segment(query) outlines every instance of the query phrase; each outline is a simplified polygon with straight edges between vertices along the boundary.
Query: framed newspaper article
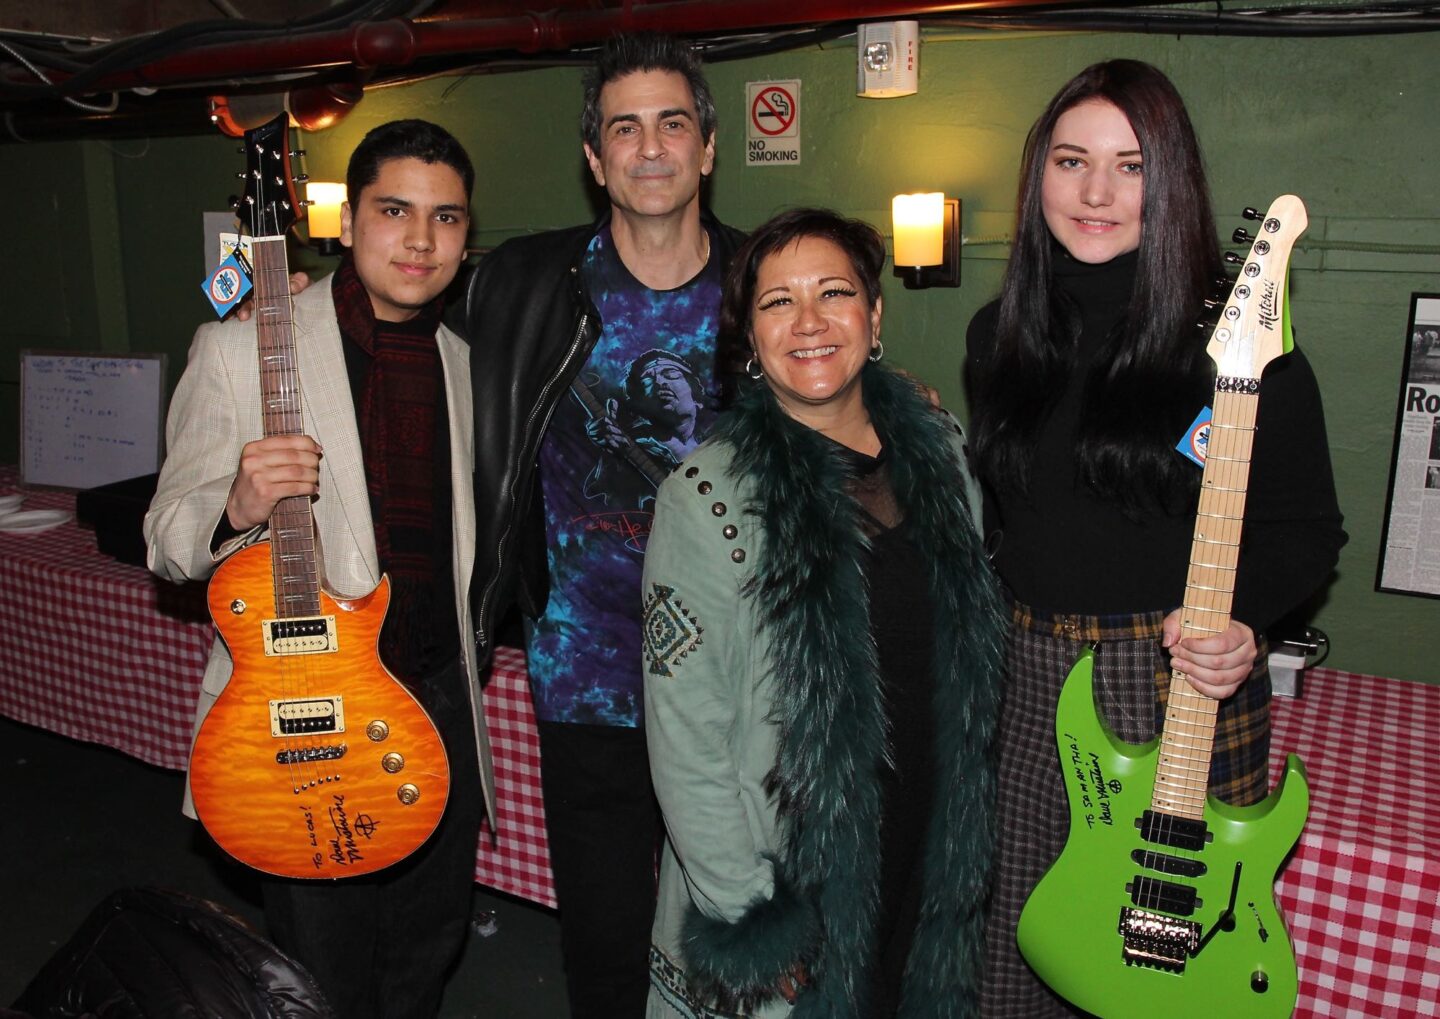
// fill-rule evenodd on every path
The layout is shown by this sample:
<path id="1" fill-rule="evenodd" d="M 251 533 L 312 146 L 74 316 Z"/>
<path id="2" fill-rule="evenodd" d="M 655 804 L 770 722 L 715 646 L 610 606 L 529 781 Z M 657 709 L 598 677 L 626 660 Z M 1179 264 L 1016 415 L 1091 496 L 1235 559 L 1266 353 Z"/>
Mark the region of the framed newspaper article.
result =
<path id="1" fill-rule="evenodd" d="M 1440 598 L 1440 294 L 1412 293 L 1403 376 L 1401 383 L 1376 590 Z"/>

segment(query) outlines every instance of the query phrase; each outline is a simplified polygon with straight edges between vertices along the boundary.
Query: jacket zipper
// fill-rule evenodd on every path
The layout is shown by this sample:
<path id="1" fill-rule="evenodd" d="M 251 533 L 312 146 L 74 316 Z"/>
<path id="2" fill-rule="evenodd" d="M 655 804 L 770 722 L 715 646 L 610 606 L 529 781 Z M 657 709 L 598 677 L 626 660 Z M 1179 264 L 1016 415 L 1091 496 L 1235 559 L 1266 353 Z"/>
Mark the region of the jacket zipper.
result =
<path id="1" fill-rule="evenodd" d="M 488 639 L 483 622 L 486 618 L 490 599 L 503 572 L 506 547 L 514 525 L 513 515 L 503 532 L 497 547 L 496 571 L 483 594 L 475 622 L 475 635 L 477 648 L 488 646 Z M 582 311 L 576 326 L 569 349 L 557 372 L 545 383 L 536 409 L 546 406 L 551 389 L 560 378 L 565 375 L 578 350 L 590 317 L 588 312 Z M 513 478 L 510 493 L 510 507 L 514 506 L 516 499 L 516 487 L 519 483 L 519 459 L 512 464 Z M 557 401 L 549 402 L 538 436 L 542 437 L 553 415 Z M 535 422 L 535 409 L 526 420 L 527 430 Z M 520 455 L 523 460 L 524 454 L 523 447 Z"/>

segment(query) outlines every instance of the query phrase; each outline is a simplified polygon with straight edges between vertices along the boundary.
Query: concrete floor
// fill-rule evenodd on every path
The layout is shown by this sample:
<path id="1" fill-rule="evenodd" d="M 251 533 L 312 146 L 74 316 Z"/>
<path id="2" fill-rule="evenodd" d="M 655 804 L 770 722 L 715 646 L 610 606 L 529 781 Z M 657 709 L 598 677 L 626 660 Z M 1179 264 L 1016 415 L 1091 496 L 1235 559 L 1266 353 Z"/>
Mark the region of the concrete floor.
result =
<path id="1" fill-rule="evenodd" d="M 219 902 L 263 929 L 258 896 L 251 872 L 227 859 L 208 843 L 198 825 L 179 814 L 182 779 L 178 773 L 152 767 L 107 748 L 81 743 L 0 718 L 0 1008 L 14 1000 L 39 968 L 107 894 L 119 888 L 155 884 Z M 488 937 L 472 935 L 460 966 L 447 988 L 439 1019 L 565 1019 L 567 1012 L 560 961 L 558 922 L 552 911 L 476 887 L 475 910 L 494 911 L 499 931 Z"/>

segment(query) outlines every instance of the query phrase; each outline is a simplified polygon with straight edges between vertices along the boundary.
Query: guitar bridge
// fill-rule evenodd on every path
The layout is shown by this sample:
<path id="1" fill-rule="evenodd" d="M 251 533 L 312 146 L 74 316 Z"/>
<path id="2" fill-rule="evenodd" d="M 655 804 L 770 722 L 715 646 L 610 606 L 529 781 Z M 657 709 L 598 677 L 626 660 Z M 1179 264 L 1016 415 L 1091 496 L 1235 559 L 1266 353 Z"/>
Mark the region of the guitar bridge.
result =
<path id="1" fill-rule="evenodd" d="M 341 744 L 330 745 L 280 751 L 276 755 L 276 764 L 283 766 L 298 765 L 338 759 L 344 756 L 347 751 L 347 745 Z"/>
<path id="2" fill-rule="evenodd" d="M 1127 965 L 1139 965 L 1176 973 L 1184 972 L 1187 960 L 1197 951 L 1201 934 L 1201 925 L 1192 921 L 1177 919 L 1131 907 L 1125 907 L 1121 910 L 1118 929 L 1124 940 L 1122 956 Z"/>
<path id="3" fill-rule="evenodd" d="M 333 615 L 263 620 L 261 624 L 265 656 L 271 656 L 326 653 L 333 653 L 339 650 L 335 619 Z"/>

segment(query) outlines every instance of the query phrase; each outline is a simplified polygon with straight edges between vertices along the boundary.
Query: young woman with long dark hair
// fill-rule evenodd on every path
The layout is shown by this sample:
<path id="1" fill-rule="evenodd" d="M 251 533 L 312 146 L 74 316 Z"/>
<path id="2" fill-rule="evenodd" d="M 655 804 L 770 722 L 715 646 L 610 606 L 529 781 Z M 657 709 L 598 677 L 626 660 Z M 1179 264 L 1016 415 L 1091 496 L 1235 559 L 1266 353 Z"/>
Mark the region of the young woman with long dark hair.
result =
<path id="1" fill-rule="evenodd" d="M 1201 471 L 1174 448 L 1213 391 L 1214 371 L 1196 320 L 1223 269 L 1200 151 L 1184 103 L 1162 72 L 1138 61 L 1114 60 L 1091 66 L 1062 87 L 1030 131 L 1023 160 L 1013 249 L 999 298 L 977 313 L 968 332 L 967 380 L 973 414 L 972 452 L 987 493 L 984 531 L 1013 605 L 1007 681 L 1000 727 L 997 861 L 987 939 L 986 1016 L 1032 1019 L 1071 1011 L 1030 973 L 1015 947 L 1015 927 L 1024 899 L 1064 846 L 1069 817 L 1054 736 L 1057 697 L 1068 670 L 1084 647 L 1097 643 L 1094 677 L 1100 710 L 1118 736 L 1139 743 L 1159 731 L 1172 666 L 1201 692 L 1220 700 L 1209 790 L 1233 804 L 1253 803 L 1266 794 L 1270 690 L 1262 632 L 1317 590 L 1331 571 L 1345 538 L 1335 497 L 1318 386 L 1300 351 L 1272 362 L 1263 379 L 1244 538 L 1229 629 L 1209 638 L 1180 640 L 1179 604 L 1184 590 Z"/>

